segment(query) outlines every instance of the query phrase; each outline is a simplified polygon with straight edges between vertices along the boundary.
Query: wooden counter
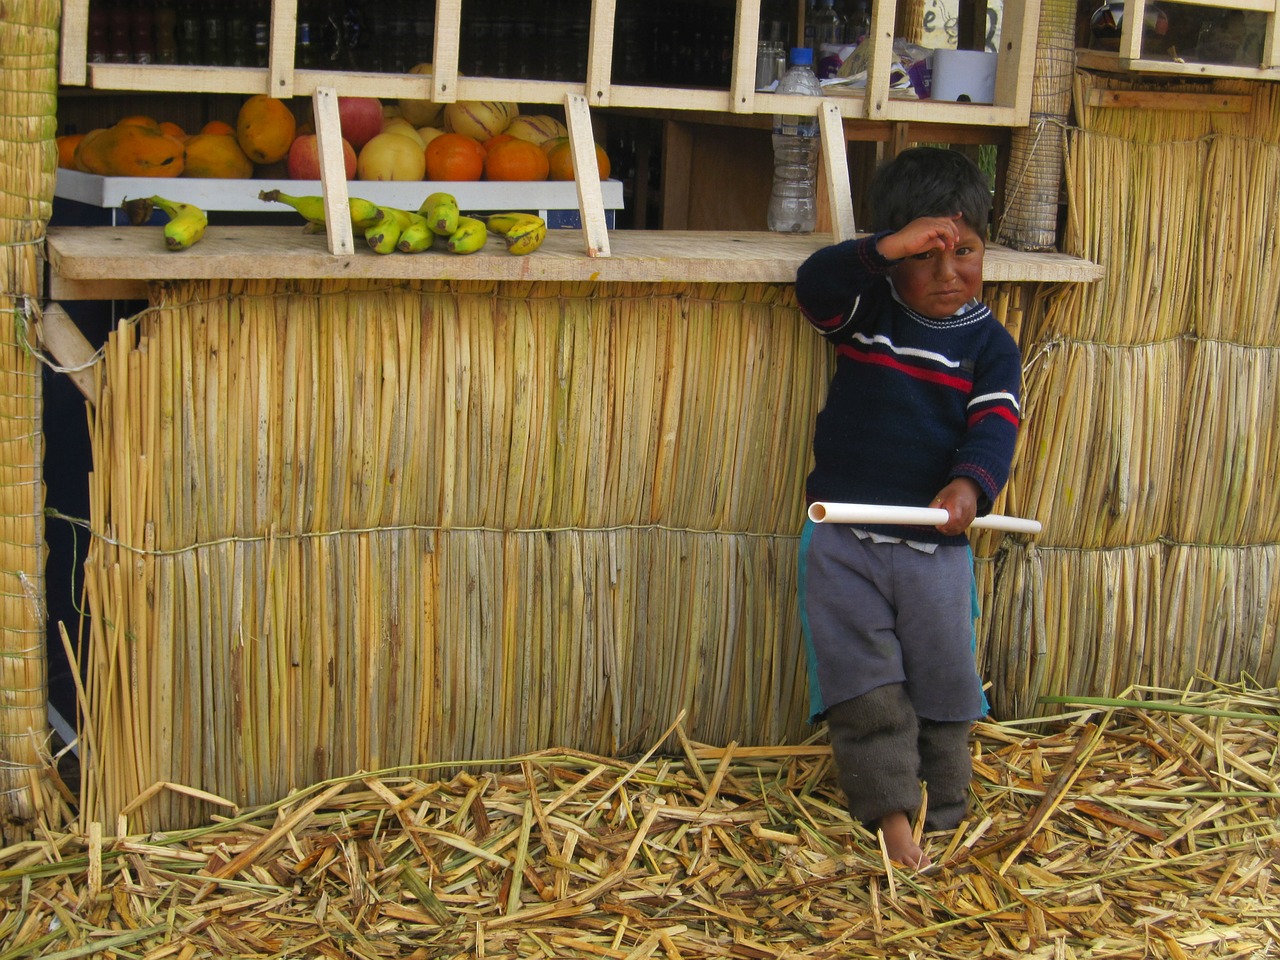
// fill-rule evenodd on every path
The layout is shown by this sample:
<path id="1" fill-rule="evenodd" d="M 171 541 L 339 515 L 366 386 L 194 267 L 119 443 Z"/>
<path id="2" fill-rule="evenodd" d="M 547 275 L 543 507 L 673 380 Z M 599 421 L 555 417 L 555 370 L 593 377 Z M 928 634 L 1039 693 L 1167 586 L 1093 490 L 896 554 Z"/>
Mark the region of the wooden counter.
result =
<path id="1" fill-rule="evenodd" d="M 585 257 L 580 230 L 552 230 L 543 246 L 532 255 L 518 257 L 508 254 L 496 236 L 483 251 L 465 256 L 439 251 L 381 256 L 359 246 L 354 256 L 336 258 L 328 252 L 323 234 L 305 234 L 300 227 L 211 227 L 197 246 L 181 253 L 165 251 L 160 227 L 103 226 L 50 228 L 47 241 L 50 275 L 47 294 L 54 300 L 144 299 L 146 281 L 234 278 L 323 278 L 655 282 L 791 282 L 804 258 L 830 241 L 830 234 L 786 235 L 758 232 L 610 231 L 610 258 Z M 1086 260 L 1060 254 L 1022 253 L 992 244 L 986 254 L 984 277 L 988 282 L 1028 281 L 1087 282 L 1102 278 L 1103 268 Z"/>

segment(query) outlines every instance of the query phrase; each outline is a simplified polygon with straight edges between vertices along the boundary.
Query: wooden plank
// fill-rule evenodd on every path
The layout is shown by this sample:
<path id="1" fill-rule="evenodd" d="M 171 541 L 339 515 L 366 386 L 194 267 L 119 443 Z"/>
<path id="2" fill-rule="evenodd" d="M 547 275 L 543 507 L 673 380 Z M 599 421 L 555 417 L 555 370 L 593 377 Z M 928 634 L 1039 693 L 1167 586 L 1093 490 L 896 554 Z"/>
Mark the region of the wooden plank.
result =
<path id="1" fill-rule="evenodd" d="M 267 70 L 267 92 L 280 99 L 286 99 L 296 95 L 295 57 L 297 24 L 297 0 L 273 0 L 271 7 L 271 18 L 268 65 Z"/>
<path id="2" fill-rule="evenodd" d="M 1091 107 L 1206 112 L 1215 113 L 1248 113 L 1252 108 L 1252 96 L 1245 94 L 1192 93 L 1132 90 L 1114 90 L 1090 89 L 1086 96 L 1086 104 Z"/>
<path id="3" fill-rule="evenodd" d="M 595 0 L 591 7 L 585 93 L 590 103 L 596 106 L 609 105 L 612 83 L 613 45 L 616 9 L 615 0 Z M 625 43 L 632 38 L 624 38 Z"/>
<path id="4" fill-rule="evenodd" d="M 735 45 L 731 68 L 730 91 L 730 110 L 735 113 L 751 113 L 754 109 L 757 39 L 759 32 L 760 0 L 738 0 L 734 28 Z"/>
<path id="5" fill-rule="evenodd" d="M 123 301 L 146 300 L 148 296 L 147 281 L 140 279 L 79 279 L 67 278 L 51 275 L 48 282 L 46 291 L 47 295 L 61 301 Z"/>
<path id="6" fill-rule="evenodd" d="M 893 56 L 894 29 L 896 13 L 896 0 L 871 0 L 871 29 L 867 40 L 873 44 L 868 72 L 865 101 L 865 116 L 870 119 L 883 119 L 887 117 L 889 107 L 890 69 Z"/>
<path id="7" fill-rule="evenodd" d="M 87 399 L 96 403 L 95 378 L 90 367 L 98 353 L 83 335 L 73 320 L 58 303 L 52 302 L 45 307 L 36 327 L 37 336 L 45 352 L 52 356 L 68 377 Z"/>
<path id="8" fill-rule="evenodd" d="M 831 220 L 831 232 L 837 242 L 852 239 L 855 234 L 854 214 L 847 153 L 847 143 L 844 133 L 843 122 L 838 109 L 833 104 L 825 103 L 818 114 L 824 173 Z"/>
<path id="9" fill-rule="evenodd" d="M 348 191 L 336 92 L 332 87 L 318 88 L 313 97 L 313 112 L 320 162 L 320 177 L 325 208 L 327 242 L 330 253 L 336 256 L 348 256 L 354 253 Z"/>
<path id="10" fill-rule="evenodd" d="M 436 0 L 435 36 L 433 58 L 433 85 L 432 100 L 439 103 L 455 102 L 460 96 L 458 89 L 458 70 L 460 39 L 461 0 Z M 507 99 L 500 96 L 492 99 Z"/>
<path id="11" fill-rule="evenodd" d="M 692 158 L 694 142 L 691 129 L 686 125 L 670 119 L 663 124 L 662 168 L 662 212 L 661 227 L 665 230 L 682 230 L 688 228 L 690 199 L 689 186 L 692 170 Z"/>
<path id="12" fill-rule="evenodd" d="M 1125 5 L 1125 13 L 1121 25 L 1121 35 L 1119 49 L 1121 56 L 1131 59 L 1141 58 L 1142 52 L 1142 40 L 1147 0 L 1128 0 Z"/>
<path id="13" fill-rule="evenodd" d="M 98 291 L 91 299 L 105 299 L 106 282 L 255 278 L 432 280 L 439 279 L 742 282 L 793 282 L 796 268 L 814 251 L 832 242 L 832 234 L 786 235 L 762 231 L 693 231 L 613 230 L 609 235 L 609 258 L 584 257 L 580 233 L 575 230 L 550 230 L 545 244 L 532 256 L 514 257 L 495 244 L 463 258 L 440 251 L 382 256 L 359 246 L 352 257 L 333 258 L 323 236 L 301 232 L 297 226 L 211 226 L 199 243 L 182 253 L 165 252 L 160 226 L 50 227 L 46 244 L 52 290 L 65 302 L 76 292 Z M 1069 255 L 1022 253 L 992 243 L 985 252 L 984 279 L 988 282 L 1023 281 L 1090 282 L 1104 275 L 1100 266 Z"/>
<path id="14" fill-rule="evenodd" d="M 1041 7 L 1041 0 L 1025 0 L 1021 3 L 1006 3 L 1003 9 L 999 43 L 995 95 L 995 107 L 1011 108 L 1013 116 L 1008 125 L 1024 125 L 1029 121 Z"/>
<path id="15" fill-rule="evenodd" d="M 87 51 L 88 17 L 89 0 L 64 0 L 62 7 L 60 43 L 60 63 L 59 82 L 64 85 L 73 86 L 85 85 L 88 76 L 87 63 L 88 55 Z"/>
<path id="16" fill-rule="evenodd" d="M 571 154 L 578 196 L 585 252 L 588 257 L 610 257 L 610 249 L 607 225 L 595 150 L 595 142 L 589 107 L 586 98 L 579 94 L 570 94 L 565 99 L 566 124 L 568 128 Z"/>

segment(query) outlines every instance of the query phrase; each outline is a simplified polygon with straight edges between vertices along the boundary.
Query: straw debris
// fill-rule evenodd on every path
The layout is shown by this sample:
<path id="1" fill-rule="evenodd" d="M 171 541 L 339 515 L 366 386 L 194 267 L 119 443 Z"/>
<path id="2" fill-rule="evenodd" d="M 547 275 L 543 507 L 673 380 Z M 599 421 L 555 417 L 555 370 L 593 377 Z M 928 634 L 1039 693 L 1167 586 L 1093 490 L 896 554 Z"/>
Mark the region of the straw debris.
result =
<path id="1" fill-rule="evenodd" d="M 268 806 L 219 818 L 200 828 L 164 834 L 108 836 L 99 824 L 0 849 L 0 957 L 278 958 L 301 957 L 671 958 L 892 957 L 1122 958 L 1268 955 L 1280 945 L 1280 901 L 1273 877 L 1280 859 L 1279 696 L 1246 684 L 1195 693 L 1144 688 L 1046 720 L 976 726 L 973 814 L 953 833 L 925 837 L 937 867 L 923 876 L 885 865 L 875 838 L 847 817 L 831 777 L 829 747 L 817 740 L 791 747 L 706 747 L 674 727 L 675 754 L 652 751 L 631 762 L 572 751 L 545 751 L 444 774 L 443 768 L 383 771 L 317 784 Z"/>

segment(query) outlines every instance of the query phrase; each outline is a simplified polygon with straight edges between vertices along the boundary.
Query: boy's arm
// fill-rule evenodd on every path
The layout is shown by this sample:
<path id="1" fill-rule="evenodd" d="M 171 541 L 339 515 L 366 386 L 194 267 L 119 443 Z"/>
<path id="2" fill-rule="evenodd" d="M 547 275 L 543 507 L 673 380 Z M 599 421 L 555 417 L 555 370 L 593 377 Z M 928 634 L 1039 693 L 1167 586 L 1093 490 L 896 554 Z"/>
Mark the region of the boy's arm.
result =
<path id="1" fill-rule="evenodd" d="M 976 374 L 966 413 L 967 431 L 953 461 L 949 476 L 953 478 L 967 478 L 977 485 L 979 492 L 976 508 L 977 516 L 989 513 L 993 503 L 1007 481 L 1014 453 L 1020 421 L 1021 356 L 1016 344 L 1008 333 L 1001 330 L 993 346 L 982 360 Z"/>
<path id="2" fill-rule="evenodd" d="M 884 234 L 841 242 L 825 247 L 815 252 L 798 268 L 795 289 L 797 301 L 805 318 L 823 334 L 834 334 L 848 321 L 861 296 L 875 280 L 887 273 L 893 263 L 878 252 L 876 245 Z"/>

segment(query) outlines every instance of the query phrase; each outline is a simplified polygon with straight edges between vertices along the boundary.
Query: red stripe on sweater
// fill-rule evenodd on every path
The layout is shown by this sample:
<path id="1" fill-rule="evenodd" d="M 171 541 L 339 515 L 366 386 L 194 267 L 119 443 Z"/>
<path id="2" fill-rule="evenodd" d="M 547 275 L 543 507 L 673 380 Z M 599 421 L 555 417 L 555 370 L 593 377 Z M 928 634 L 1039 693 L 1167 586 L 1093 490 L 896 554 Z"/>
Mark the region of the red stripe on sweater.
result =
<path id="1" fill-rule="evenodd" d="M 1005 419 L 1017 428 L 1020 423 L 1020 418 L 1009 409 L 1004 407 L 992 407 L 981 410 L 970 416 L 968 422 L 971 427 L 984 418 L 989 415 L 996 415 Z"/>
<path id="2" fill-rule="evenodd" d="M 907 364 L 890 355 L 864 352 L 856 349 L 849 345 L 842 345 L 837 348 L 838 353 L 854 361 L 887 367 L 915 378 L 966 392 L 971 389 L 972 384 L 970 380 L 943 372 L 929 370 Z"/>

